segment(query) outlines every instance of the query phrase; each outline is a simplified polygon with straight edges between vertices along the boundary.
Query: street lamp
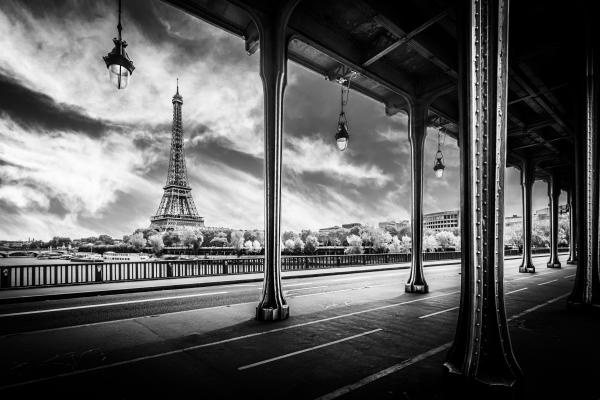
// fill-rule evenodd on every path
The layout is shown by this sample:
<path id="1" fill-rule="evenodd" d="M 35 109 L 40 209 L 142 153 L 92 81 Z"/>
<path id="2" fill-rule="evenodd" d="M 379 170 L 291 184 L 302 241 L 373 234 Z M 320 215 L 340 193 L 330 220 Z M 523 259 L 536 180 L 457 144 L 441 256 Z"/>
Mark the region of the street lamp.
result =
<path id="1" fill-rule="evenodd" d="M 441 135 L 442 135 L 441 130 L 438 130 L 438 149 L 435 156 L 434 165 L 433 169 L 435 173 L 437 178 L 442 178 L 443 176 L 443 172 L 445 168 L 443 154 L 441 149 L 443 145 Z M 444 136 L 444 143 L 445 141 L 445 134 Z"/>
<path id="2" fill-rule="evenodd" d="M 347 105 L 348 101 L 350 86 L 350 79 L 346 79 L 342 78 L 341 83 L 341 109 L 338 120 L 337 130 L 335 136 L 336 143 L 337 147 L 340 151 L 345 151 L 347 148 L 349 139 L 348 122 L 346 118 L 344 110 L 344 106 Z"/>
<path id="3" fill-rule="evenodd" d="M 132 73 L 135 68 L 133 64 L 125 50 L 127 46 L 127 41 L 122 40 L 121 9 L 121 0 L 118 0 L 118 23 L 117 27 L 118 31 L 118 38 L 112 38 L 115 46 L 109 54 L 103 57 L 109 72 L 110 81 L 115 85 L 117 89 L 125 89 L 128 85 Z"/>

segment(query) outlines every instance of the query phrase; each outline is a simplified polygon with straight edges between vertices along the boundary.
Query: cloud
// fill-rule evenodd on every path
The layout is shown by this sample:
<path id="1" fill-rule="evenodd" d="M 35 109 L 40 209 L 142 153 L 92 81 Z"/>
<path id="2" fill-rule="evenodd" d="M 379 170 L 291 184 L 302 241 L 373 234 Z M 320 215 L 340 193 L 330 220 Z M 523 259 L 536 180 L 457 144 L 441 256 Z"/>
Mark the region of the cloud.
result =
<path id="1" fill-rule="evenodd" d="M 316 172 L 333 177 L 344 182 L 358 186 L 363 185 L 368 185 L 381 187 L 392 180 L 392 177 L 384 173 L 380 168 L 375 165 L 358 165 L 351 162 L 345 157 L 345 153 L 340 152 L 333 146 L 329 143 L 325 143 L 321 137 L 306 137 L 300 138 L 290 137 L 286 148 L 283 154 L 285 167 L 297 173 L 312 172 Z"/>

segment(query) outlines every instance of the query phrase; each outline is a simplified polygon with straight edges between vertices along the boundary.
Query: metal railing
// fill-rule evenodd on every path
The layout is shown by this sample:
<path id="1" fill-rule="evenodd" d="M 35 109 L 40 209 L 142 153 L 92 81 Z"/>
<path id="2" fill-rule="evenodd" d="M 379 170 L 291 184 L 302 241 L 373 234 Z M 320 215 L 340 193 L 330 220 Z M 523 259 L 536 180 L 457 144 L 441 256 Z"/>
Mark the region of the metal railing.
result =
<path id="1" fill-rule="evenodd" d="M 132 262 L 92 263 L 72 263 L 41 265 L 0 266 L 0 288 L 16 288 L 97 283 L 208 276 L 259 273 L 263 272 L 264 257 L 182 260 L 159 260 Z M 282 270 L 287 271 L 321 269 L 352 266 L 402 263 L 411 262 L 411 253 L 383 253 L 379 254 L 318 255 L 302 256 L 282 256 Z M 460 259 L 462 252 L 424 252 L 423 261 L 436 261 Z M 548 253 L 549 248 L 534 249 L 533 254 Z M 504 255 L 508 256 L 521 254 L 518 250 L 507 250 Z M 559 249 L 560 253 L 569 249 Z"/>

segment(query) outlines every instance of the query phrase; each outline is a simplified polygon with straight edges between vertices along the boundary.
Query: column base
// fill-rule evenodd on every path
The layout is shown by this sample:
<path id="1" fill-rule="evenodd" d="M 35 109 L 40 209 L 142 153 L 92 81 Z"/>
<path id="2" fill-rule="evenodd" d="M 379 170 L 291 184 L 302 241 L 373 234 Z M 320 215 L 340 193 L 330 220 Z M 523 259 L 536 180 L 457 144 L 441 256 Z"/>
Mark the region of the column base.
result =
<path id="1" fill-rule="evenodd" d="M 561 264 L 560 261 L 555 261 L 553 262 L 548 262 L 547 264 L 547 268 L 554 268 L 556 269 L 561 268 Z"/>
<path id="2" fill-rule="evenodd" d="M 535 266 L 532 264 L 529 264 L 525 265 L 521 265 L 519 268 L 519 272 L 522 273 L 535 273 Z"/>
<path id="3" fill-rule="evenodd" d="M 424 294 L 429 292 L 427 283 L 421 285 L 408 283 L 406 284 L 405 285 L 405 292 L 408 293 L 419 293 Z"/>
<path id="4" fill-rule="evenodd" d="M 577 260 L 576 258 L 574 259 L 569 258 L 566 263 L 571 265 L 575 265 L 577 264 Z"/>
<path id="5" fill-rule="evenodd" d="M 484 381 L 474 377 L 470 378 L 466 378 L 461 372 L 454 369 L 447 363 L 444 364 L 446 372 L 445 384 L 451 399 L 478 398 L 484 398 L 487 400 L 500 400 L 513 399 L 517 390 L 518 381 L 514 378 L 505 380 L 500 377 L 495 382 L 488 379 Z"/>
<path id="6" fill-rule="evenodd" d="M 581 311 L 591 311 L 600 315 L 600 303 L 592 303 L 590 304 L 575 300 L 569 299 L 567 301 L 567 307 L 572 310 Z"/>
<path id="7" fill-rule="evenodd" d="M 289 305 L 282 305 L 278 308 L 266 308 L 256 307 L 256 320 L 261 321 L 278 321 L 287 319 L 289 316 Z"/>

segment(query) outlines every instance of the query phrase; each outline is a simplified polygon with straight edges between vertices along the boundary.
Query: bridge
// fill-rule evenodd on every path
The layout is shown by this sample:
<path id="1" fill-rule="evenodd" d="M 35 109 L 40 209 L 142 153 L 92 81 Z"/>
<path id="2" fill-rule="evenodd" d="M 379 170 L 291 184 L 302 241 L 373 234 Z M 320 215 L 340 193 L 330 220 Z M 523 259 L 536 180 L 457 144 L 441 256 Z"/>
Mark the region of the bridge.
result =
<path id="1" fill-rule="evenodd" d="M 15 256 L 24 257 L 34 257 L 38 256 L 41 252 L 42 251 L 32 250 L 3 250 L 5 251 L 0 251 L 0 257 L 17 257 Z"/>
<path id="2" fill-rule="evenodd" d="M 489 398 L 598 398 L 598 346 L 592 332 L 597 331 L 600 300 L 599 254 L 598 105 L 598 16 L 591 1 L 577 0 L 569 4 L 547 1 L 472 0 L 468 1 L 300 0 L 166 0 L 169 4 L 242 38 L 249 54 L 259 51 L 264 93 L 265 179 L 265 247 L 263 285 L 248 283 L 158 294 L 57 303 L 51 306 L 34 303 L 7 306 L 0 317 L 12 323 L 5 326 L 2 346 L 7 374 L 0 388 L 14 395 L 38 390 L 69 393 L 68 387 L 99 387 L 96 396 L 117 394 L 104 384 L 111 381 L 130 397 L 140 393 L 210 393 L 212 397 L 291 398 L 469 398 L 475 394 Z M 320 277 L 310 281 L 282 280 L 281 234 L 282 118 L 288 59 L 343 84 L 351 79 L 353 88 L 384 105 L 387 115 L 408 114 L 411 155 L 411 214 L 413 258 L 405 272 L 366 272 L 350 282 Z M 441 128 L 458 141 L 460 151 L 461 263 L 423 268 L 423 149 L 427 126 Z M 506 260 L 503 253 L 504 175 L 507 165 L 521 169 L 524 249 L 522 259 Z M 551 252 L 549 261 L 534 259 L 531 249 L 531 194 L 534 181 L 547 181 L 551 219 Z M 561 189 L 568 192 L 572 241 L 568 258 L 558 255 L 558 200 Z M 36 346 L 30 354 L 18 353 L 29 346 Z"/>

